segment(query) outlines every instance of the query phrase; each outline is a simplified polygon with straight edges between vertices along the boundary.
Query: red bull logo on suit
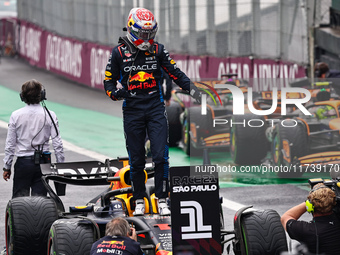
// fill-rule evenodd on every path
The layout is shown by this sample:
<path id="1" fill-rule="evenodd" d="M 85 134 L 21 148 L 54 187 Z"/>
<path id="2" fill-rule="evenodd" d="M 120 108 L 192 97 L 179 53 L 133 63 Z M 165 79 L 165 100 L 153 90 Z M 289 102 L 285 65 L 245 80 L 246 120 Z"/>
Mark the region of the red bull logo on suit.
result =
<path id="1" fill-rule="evenodd" d="M 129 80 L 129 90 L 140 89 L 145 89 L 152 88 L 156 86 L 156 83 L 153 73 L 148 73 L 141 71 L 136 74 L 130 77 Z M 138 83 L 136 84 L 136 82 L 139 82 L 139 85 Z M 131 83 L 135 83 L 135 84 L 131 84 Z"/>

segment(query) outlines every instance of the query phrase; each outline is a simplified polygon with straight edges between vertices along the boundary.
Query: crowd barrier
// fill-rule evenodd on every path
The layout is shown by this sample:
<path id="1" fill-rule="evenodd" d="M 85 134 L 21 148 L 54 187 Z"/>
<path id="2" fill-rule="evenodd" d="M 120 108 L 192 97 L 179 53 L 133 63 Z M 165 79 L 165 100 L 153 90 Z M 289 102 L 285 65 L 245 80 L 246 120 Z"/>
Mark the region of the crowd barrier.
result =
<path id="1" fill-rule="evenodd" d="M 104 71 L 112 48 L 116 44 L 113 41 L 112 46 L 106 46 L 59 35 L 46 30 L 32 23 L 21 20 L 16 20 L 13 24 L 11 33 L 15 35 L 13 40 L 15 48 L 19 56 L 27 60 L 30 64 L 68 78 L 78 83 L 99 89 L 103 89 Z M 259 59 L 248 57 L 228 57 L 196 56 L 175 54 L 171 54 L 172 58 L 176 61 L 177 65 L 193 80 L 220 79 L 222 74 L 231 73 L 237 73 L 239 78 L 253 81 L 252 85 L 255 91 L 267 90 L 278 84 L 275 80 L 280 80 L 280 86 L 287 87 L 290 82 L 297 78 L 305 77 L 305 67 L 294 63 L 270 59 Z M 3 30 L 0 37 L 5 39 L 11 29 Z M 5 20 L 1 20 L 2 28 L 4 24 Z"/>

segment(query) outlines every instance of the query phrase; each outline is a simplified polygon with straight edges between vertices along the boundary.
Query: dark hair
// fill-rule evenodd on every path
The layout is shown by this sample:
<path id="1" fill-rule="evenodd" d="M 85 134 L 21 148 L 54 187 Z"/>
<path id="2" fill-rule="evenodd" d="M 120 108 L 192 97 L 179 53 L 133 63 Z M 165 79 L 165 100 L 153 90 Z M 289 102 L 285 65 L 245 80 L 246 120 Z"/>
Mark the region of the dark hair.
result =
<path id="1" fill-rule="evenodd" d="M 329 72 L 329 68 L 328 64 L 323 62 L 318 62 L 320 63 L 316 63 L 314 69 L 315 76 L 319 78 L 324 74 L 328 73 Z"/>
<path id="2" fill-rule="evenodd" d="M 28 81 L 27 81 L 22 85 L 21 92 L 21 97 L 24 102 L 30 105 L 31 104 L 38 104 L 42 99 L 41 97 L 42 85 L 41 83 L 33 79 Z"/>

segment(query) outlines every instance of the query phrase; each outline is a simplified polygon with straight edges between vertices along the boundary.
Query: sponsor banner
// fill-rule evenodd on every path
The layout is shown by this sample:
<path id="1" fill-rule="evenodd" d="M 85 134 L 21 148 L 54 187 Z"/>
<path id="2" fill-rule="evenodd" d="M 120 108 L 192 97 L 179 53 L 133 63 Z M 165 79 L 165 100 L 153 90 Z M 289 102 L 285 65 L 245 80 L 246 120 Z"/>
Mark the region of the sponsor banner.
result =
<path id="1" fill-rule="evenodd" d="M 223 74 L 237 74 L 238 78 L 249 81 L 249 86 L 253 87 L 254 91 L 271 90 L 274 86 L 281 87 L 288 87 L 289 83 L 298 78 L 306 77 L 306 67 L 285 61 L 269 59 L 259 59 L 247 57 L 236 57 L 222 58 L 210 56 L 195 56 L 172 54 L 173 59 L 176 61 L 178 67 L 188 75 L 191 79 L 200 80 L 212 80 L 221 79 Z"/>
<path id="2" fill-rule="evenodd" d="M 77 40 L 74 38 L 64 37 L 45 30 L 31 23 L 25 21 L 21 21 L 19 26 L 20 38 L 18 45 L 20 56 L 26 59 L 31 65 L 48 70 L 52 72 L 70 79 L 77 82 L 94 88 L 103 89 L 103 83 L 105 68 L 111 51 L 111 47 Z"/>
<path id="3" fill-rule="evenodd" d="M 190 174 L 191 167 L 171 167 L 170 172 L 171 213 L 172 231 L 172 242 L 174 249 L 174 254 L 182 254 L 182 252 L 190 250 L 191 254 L 222 254 L 220 234 L 220 204 L 219 197 L 218 176 L 217 172 L 207 173 L 203 173 L 197 172 Z"/>
<path id="4" fill-rule="evenodd" d="M 16 47 L 19 51 L 20 56 L 26 59 L 30 64 L 50 71 L 68 78 L 79 83 L 95 88 L 103 89 L 104 72 L 112 47 L 78 40 L 74 38 L 66 37 L 52 33 L 32 23 L 21 20 L 19 20 L 18 25 L 19 40 L 16 41 Z M 223 74 L 232 73 L 236 73 L 239 78 L 249 81 L 249 86 L 253 87 L 255 91 L 269 90 L 276 85 L 279 87 L 287 87 L 290 82 L 297 78 L 305 77 L 305 67 L 292 63 L 278 60 L 264 59 L 258 59 L 246 57 L 225 57 L 221 58 L 210 56 L 195 56 L 172 54 L 172 58 L 176 61 L 178 67 L 194 80 L 220 79 Z"/>

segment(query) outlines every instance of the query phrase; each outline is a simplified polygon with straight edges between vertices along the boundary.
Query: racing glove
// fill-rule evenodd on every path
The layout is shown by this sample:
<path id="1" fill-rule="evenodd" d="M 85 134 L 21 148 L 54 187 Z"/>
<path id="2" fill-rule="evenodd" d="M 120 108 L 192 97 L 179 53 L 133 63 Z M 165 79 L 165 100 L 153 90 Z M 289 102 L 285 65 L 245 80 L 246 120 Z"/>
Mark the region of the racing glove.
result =
<path id="1" fill-rule="evenodd" d="M 117 91 L 111 92 L 107 91 L 107 93 L 112 100 L 115 101 L 121 100 L 125 98 L 130 97 L 130 93 L 123 88 L 120 88 L 116 90 Z"/>
<path id="2" fill-rule="evenodd" d="M 199 92 L 199 89 L 193 84 L 191 84 L 190 87 L 190 95 L 195 99 L 198 104 L 201 104 L 201 100 L 202 94 L 200 90 Z"/>

